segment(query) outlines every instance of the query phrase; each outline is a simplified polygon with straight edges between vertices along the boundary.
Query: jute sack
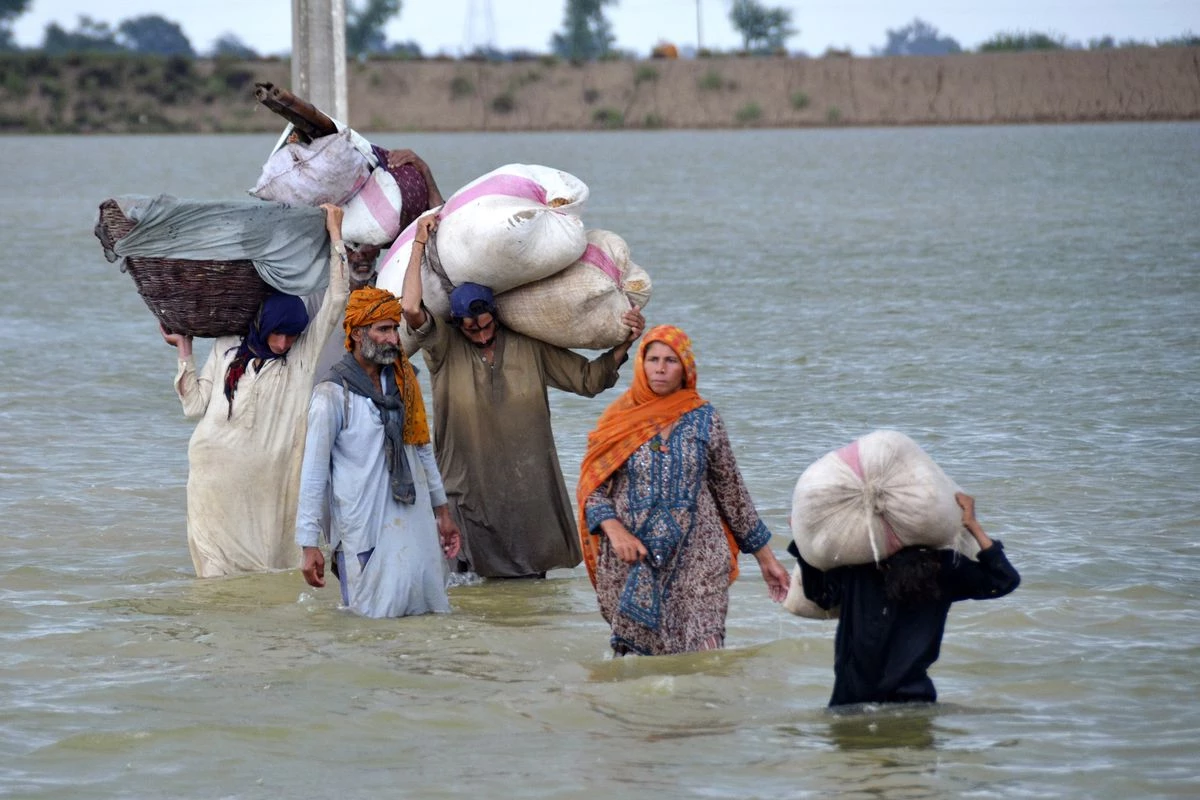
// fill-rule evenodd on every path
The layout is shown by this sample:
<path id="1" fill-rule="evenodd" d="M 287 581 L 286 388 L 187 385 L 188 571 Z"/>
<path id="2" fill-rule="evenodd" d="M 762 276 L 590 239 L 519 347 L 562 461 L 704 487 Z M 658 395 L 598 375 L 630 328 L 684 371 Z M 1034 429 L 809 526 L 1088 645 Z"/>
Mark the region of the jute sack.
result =
<path id="1" fill-rule="evenodd" d="M 956 549 L 971 558 L 978 552 L 978 546 L 962 525 L 962 512 L 954 497 L 959 488 L 912 439 L 896 431 L 878 430 L 818 459 L 801 474 L 794 491 L 791 518 L 792 535 L 802 556 L 811 565 L 824 571 L 839 566 L 880 562 L 903 547 L 914 545 Z"/>
<path id="2" fill-rule="evenodd" d="M 503 293 L 496 298 L 500 318 L 506 326 L 523 334 L 560 347 L 600 350 L 617 346 L 628 338 L 630 330 L 620 319 L 637 302 L 640 308 L 648 302 L 651 289 L 649 277 L 641 268 L 631 262 L 627 242 L 617 234 L 603 230 L 588 230 L 587 248 L 580 258 L 565 269 L 549 277 Z M 631 275 L 631 267 L 638 269 Z"/>
<path id="3" fill-rule="evenodd" d="M 587 248 L 586 231 L 578 215 L 589 194 L 586 184 L 564 171 L 537 165 L 510 164 L 483 175 L 455 192 L 440 210 L 436 241 L 428 256 L 455 287 L 469 281 L 490 287 L 496 295 L 517 287 L 553 275 L 577 261 Z M 407 266 L 413 231 L 412 225 L 399 236 L 381 260 L 380 274 L 397 269 L 402 275 Z"/>

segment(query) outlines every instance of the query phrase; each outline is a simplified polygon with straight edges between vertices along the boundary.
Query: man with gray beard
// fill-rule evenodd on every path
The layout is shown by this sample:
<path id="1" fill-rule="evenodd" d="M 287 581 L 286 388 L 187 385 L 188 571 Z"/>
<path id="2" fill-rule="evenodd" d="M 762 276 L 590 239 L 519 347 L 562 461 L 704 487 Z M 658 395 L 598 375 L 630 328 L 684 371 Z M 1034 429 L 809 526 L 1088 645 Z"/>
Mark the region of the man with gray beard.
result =
<path id="1" fill-rule="evenodd" d="M 397 329 L 402 313 L 399 300 L 385 290 L 367 286 L 350 294 L 344 321 L 347 353 L 315 386 L 310 405 L 295 537 L 303 552 L 303 574 L 309 586 L 324 587 L 325 556 L 320 544 L 327 542 L 333 571 L 340 581 L 342 605 L 368 617 L 394 617 L 450 610 L 446 592 L 446 560 L 457 556 L 461 534 L 449 512 L 446 495 L 433 452 L 421 393 L 413 368 L 400 349 Z"/>

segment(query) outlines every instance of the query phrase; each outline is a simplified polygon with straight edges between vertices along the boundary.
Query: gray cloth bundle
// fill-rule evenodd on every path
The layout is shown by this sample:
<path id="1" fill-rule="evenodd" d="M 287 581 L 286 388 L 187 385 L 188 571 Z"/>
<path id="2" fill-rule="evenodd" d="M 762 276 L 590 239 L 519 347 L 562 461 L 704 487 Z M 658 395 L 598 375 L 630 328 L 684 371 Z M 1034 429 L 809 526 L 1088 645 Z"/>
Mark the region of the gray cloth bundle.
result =
<path id="1" fill-rule="evenodd" d="M 223 261 L 250 260 L 264 282 L 283 293 L 302 296 L 319 291 L 328 285 L 329 238 L 325 226 L 325 213 L 321 208 L 285 206 L 279 203 L 259 201 L 207 201 L 181 200 L 169 195 L 147 196 L 130 195 L 116 198 L 123 213 L 136 224 L 127 235 L 116 241 L 106 256 L 110 261 L 131 256 L 142 256 L 199 261 Z"/>

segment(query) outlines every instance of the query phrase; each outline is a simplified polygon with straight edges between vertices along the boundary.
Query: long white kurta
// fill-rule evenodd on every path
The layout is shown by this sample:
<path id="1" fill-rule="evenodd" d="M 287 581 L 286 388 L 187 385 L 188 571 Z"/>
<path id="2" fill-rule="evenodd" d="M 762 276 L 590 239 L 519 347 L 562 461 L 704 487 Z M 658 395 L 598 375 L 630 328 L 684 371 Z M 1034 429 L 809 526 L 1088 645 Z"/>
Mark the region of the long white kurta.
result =
<path id="1" fill-rule="evenodd" d="M 232 417 L 223 390 L 225 372 L 240 343 L 240 337 L 216 338 L 211 354 L 198 374 L 191 357 L 180 361 L 174 384 L 186 417 L 199 419 L 189 443 L 189 475 L 187 487 L 188 543 L 197 576 L 215 577 L 233 573 L 298 568 L 300 552 L 293 541 L 307 410 L 319 353 L 344 311 L 349 287 L 344 247 L 338 242 L 331 250 L 329 285 L 320 308 L 284 359 L 267 360 L 258 371 L 249 364 L 234 394 Z"/>
<path id="2" fill-rule="evenodd" d="M 392 497 L 381 415 L 370 399 L 345 390 L 340 383 L 322 382 L 315 387 L 310 407 L 295 536 L 298 546 L 318 547 L 327 539 L 332 558 L 342 549 L 341 574 L 344 601 L 354 611 L 368 617 L 396 617 L 450 611 L 446 590 L 446 569 L 432 508 L 448 502 L 431 445 L 404 445 L 414 483 L 416 500 L 411 506 L 399 503 Z"/>

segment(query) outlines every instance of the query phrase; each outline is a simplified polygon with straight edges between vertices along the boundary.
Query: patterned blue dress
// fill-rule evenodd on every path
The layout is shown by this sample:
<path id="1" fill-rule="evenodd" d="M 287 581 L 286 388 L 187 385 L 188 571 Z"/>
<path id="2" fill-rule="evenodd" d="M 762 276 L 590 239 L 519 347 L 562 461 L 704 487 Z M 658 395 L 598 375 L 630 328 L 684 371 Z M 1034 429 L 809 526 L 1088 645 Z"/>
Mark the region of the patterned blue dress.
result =
<path id="1" fill-rule="evenodd" d="M 770 532 L 759 517 L 739 471 L 724 425 L 714 408 L 708 403 L 682 416 L 665 441 L 657 436 L 641 446 L 612 477 L 589 497 L 585 506 L 588 528 L 602 537 L 596 573 L 598 599 L 603 617 L 612 627 L 611 645 L 617 654 L 634 653 L 649 655 L 688 652 L 723 645 L 728 602 L 729 546 L 720 520 L 727 522 L 742 552 L 751 553 L 770 542 Z M 632 566 L 621 562 L 598 527 L 604 520 L 618 518 L 648 549 L 650 557 Z"/>

